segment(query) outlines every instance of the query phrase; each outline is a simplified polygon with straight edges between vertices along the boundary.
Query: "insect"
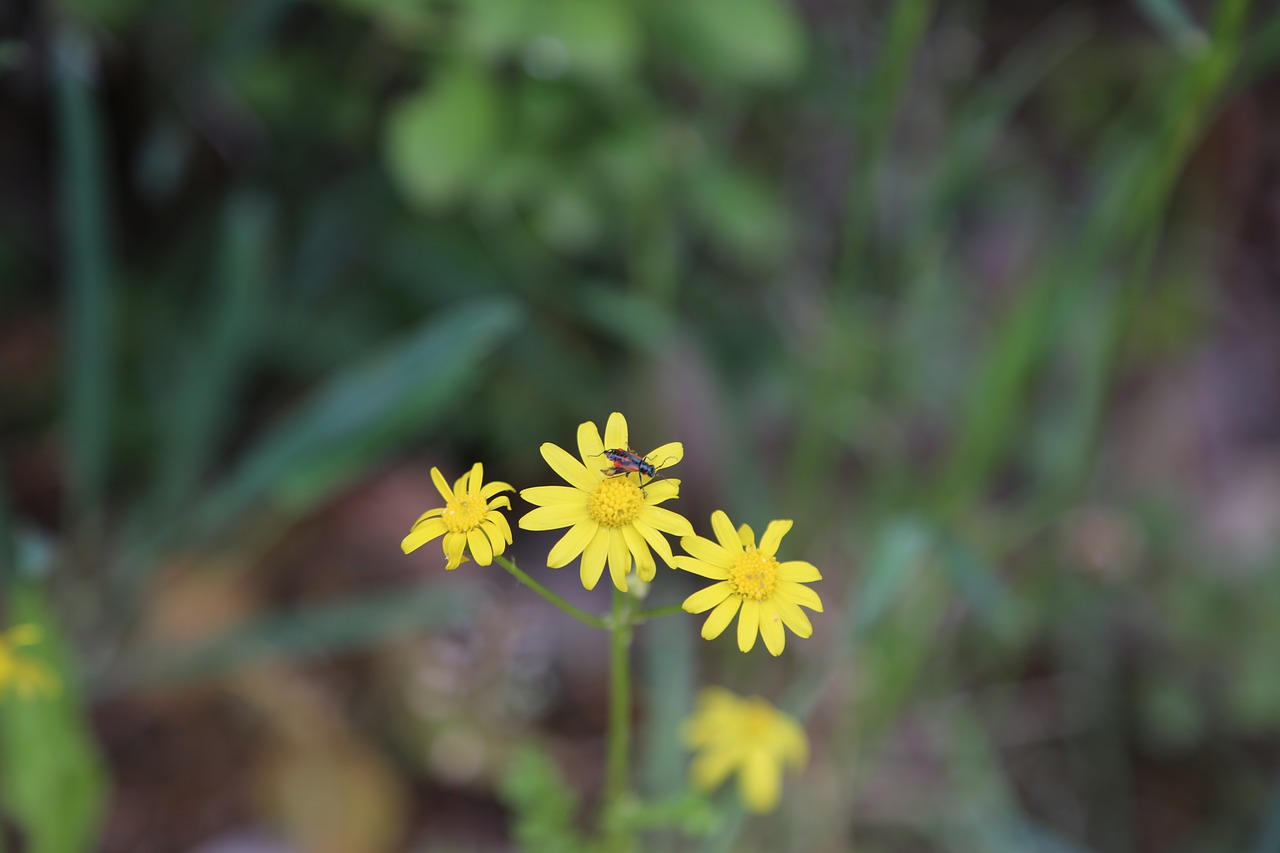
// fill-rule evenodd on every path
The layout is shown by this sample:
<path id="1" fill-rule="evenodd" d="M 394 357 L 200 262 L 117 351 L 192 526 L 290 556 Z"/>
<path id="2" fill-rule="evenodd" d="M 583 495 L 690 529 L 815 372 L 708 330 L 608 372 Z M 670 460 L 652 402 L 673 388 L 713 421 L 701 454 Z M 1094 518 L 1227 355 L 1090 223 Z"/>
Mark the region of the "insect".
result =
<path id="1" fill-rule="evenodd" d="M 612 463 L 612 467 L 601 469 L 604 474 L 611 477 L 631 473 L 636 473 L 643 477 L 649 477 L 648 482 L 640 482 L 641 490 L 656 479 L 662 478 L 657 473 L 661 465 L 655 465 L 630 449 L 622 448 L 604 450 L 602 454 Z M 662 464 L 667 464 L 665 459 Z"/>

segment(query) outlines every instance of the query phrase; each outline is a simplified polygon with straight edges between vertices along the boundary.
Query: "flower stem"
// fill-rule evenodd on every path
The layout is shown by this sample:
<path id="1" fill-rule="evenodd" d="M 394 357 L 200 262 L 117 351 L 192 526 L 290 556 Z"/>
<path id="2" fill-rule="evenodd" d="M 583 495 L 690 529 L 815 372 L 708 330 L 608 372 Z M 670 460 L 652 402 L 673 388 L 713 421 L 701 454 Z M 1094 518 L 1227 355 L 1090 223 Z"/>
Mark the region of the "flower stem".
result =
<path id="1" fill-rule="evenodd" d="M 683 612 L 683 608 L 681 604 L 674 604 L 654 609 L 641 611 L 633 616 L 631 620 L 632 624 L 639 624 L 652 619 L 677 613 Z"/>
<path id="2" fill-rule="evenodd" d="M 631 686 L 630 681 L 629 650 L 632 634 L 631 597 L 615 588 L 613 592 L 612 617 L 610 621 L 610 698 L 607 740 L 606 784 L 602 816 L 602 827 L 608 843 L 606 849 L 620 853 L 627 853 L 633 849 L 633 838 L 629 827 L 622 817 L 620 808 L 628 794 Z"/>
<path id="3" fill-rule="evenodd" d="M 520 581 L 565 613 L 591 627 L 603 630 L 608 630 L 609 626 L 604 619 L 592 615 L 571 604 L 535 580 L 516 566 L 513 562 L 504 557 L 495 555 L 495 561 Z"/>

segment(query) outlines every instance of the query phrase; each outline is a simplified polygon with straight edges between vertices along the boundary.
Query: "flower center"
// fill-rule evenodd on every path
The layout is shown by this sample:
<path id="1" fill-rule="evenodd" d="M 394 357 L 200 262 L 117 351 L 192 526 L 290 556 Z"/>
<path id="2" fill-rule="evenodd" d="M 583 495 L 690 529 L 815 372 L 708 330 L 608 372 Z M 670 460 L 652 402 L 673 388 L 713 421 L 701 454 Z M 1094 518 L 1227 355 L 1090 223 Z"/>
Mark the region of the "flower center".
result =
<path id="1" fill-rule="evenodd" d="M 457 497 L 446 505 L 441 518 L 447 530 L 454 533 L 464 533 L 476 528 L 486 518 L 487 508 L 486 502 L 478 497 L 467 495 Z"/>
<path id="2" fill-rule="evenodd" d="M 777 582 L 779 564 L 776 558 L 762 554 L 754 548 L 748 548 L 734 563 L 730 568 L 730 580 L 739 595 L 756 600 L 766 600 L 772 596 Z"/>
<path id="3" fill-rule="evenodd" d="M 622 527 L 634 521 L 643 505 L 643 497 L 640 488 L 626 476 L 617 476 L 603 479 L 588 496 L 587 509 L 589 517 L 606 527 L 617 528 Z"/>

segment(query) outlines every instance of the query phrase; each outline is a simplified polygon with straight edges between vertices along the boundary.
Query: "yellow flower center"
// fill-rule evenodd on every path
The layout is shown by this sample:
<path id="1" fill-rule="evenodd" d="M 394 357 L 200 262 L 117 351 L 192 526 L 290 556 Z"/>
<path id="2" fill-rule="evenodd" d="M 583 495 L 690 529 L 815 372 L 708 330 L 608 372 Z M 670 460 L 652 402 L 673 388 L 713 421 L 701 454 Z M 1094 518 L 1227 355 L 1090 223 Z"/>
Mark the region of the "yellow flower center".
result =
<path id="1" fill-rule="evenodd" d="M 753 702 L 749 707 L 744 709 L 740 723 L 744 740 L 759 741 L 764 740 L 773 733 L 777 726 L 776 715 L 772 709 L 762 704 Z"/>
<path id="2" fill-rule="evenodd" d="M 730 581 L 734 586 L 738 594 L 746 598 L 757 600 L 765 600 L 772 597 L 777 583 L 779 562 L 774 557 L 765 555 L 754 548 L 748 548 L 734 563 L 730 568 Z"/>
<path id="3" fill-rule="evenodd" d="M 626 526 L 635 520 L 644 504 L 641 490 L 628 476 L 606 477 L 597 485 L 588 497 L 587 510 L 589 517 L 606 527 L 617 528 Z"/>
<path id="4" fill-rule="evenodd" d="M 441 518 L 447 530 L 453 533 L 465 533 L 479 526 L 486 516 L 487 510 L 486 502 L 477 496 L 463 495 L 455 496 L 455 500 L 447 503 Z"/>

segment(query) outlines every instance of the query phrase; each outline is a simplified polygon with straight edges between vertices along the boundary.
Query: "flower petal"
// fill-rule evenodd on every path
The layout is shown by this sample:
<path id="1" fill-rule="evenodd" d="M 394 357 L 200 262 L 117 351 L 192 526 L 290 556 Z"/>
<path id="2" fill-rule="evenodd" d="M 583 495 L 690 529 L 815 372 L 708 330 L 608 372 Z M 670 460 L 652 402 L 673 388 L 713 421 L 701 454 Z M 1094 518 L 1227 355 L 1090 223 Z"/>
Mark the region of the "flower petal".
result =
<path id="1" fill-rule="evenodd" d="M 615 449 L 619 448 L 630 449 L 628 429 L 626 419 L 621 413 L 612 412 L 607 420 L 604 435 L 604 448 Z"/>
<path id="2" fill-rule="evenodd" d="M 809 588 L 796 583 L 779 582 L 774 595 L 783 599 L 819 612 L 823 612 L 822 602 L 816 592 Z"/>
<path id="3" fill-rule="evenodd" d="M 720 785 L 730 774 L 737 764 L 738 757 L 730 750 L 717 749 L 700 752 L 691 762 L 689 770 L 691 782 L 696 789 L 703 791 L 711 791 Z"/>
<path id="4" fill-rule="evenodd" d="M 781 617 L 771 601 L 760 602 L 759 608 L 760 612 L 759 625 L 760 633 L 769 652 L 774 656 L 779 656 L 784 649 L 785 643 L 785 633 Z"/>
<path id="5" fill-rule="evenodd" d="M 793 524 L 793 520 L 772 520 L 768 526 L 760 542 L 759 551 L 767 556 L 774 556 L 782 539 L 791 528 Z"/>
<path id="6" fill-rule="evenodd" d="M 467 542 L 466 534 L 450 532 L 445 535 L 443 542 L 443 550 L 448 561 L 445 569 L 450 570 L 458 568 L 464 560 L 464 552 Z"/>
<path id="7" fill-rule="evenodd" d="M 634 560 L 638 577 L 643 581 L 652 581 L 656 573 L 656 564 L 644 537 L 633 526 L 629 525 L 621 529 L 626 545 Z"/>
<path id="8" fill-rule="evenodd" d="M 487 520 L 493 523 L 501 532 L 507 544 L 513 543 L 513 538 L 512 531 L 507 520 L 503 514 L 498 512 L 489 512 Z"/>
<path id="9" fill-rule="evenodd" d="M 721 510 L 717 510 L 710 516 L 714 533 L 721 546 L 732 553 L 741 553 L 743 549 L 741 540 L 726 513 Z"/>
<path id="10" fill-rule="evenodd" d="M 416 528 L 417 524 L 428 518 L 439 516 L 443 513 L 444 509 L 441 507 L 428 510 L 418 517 L 413 526 Z"/>
<path id="11" fill-rule="evenodd" d="M 720 604 L 734 591 L 733 585 L 726 581 L 721 581 L 696 592 L 687 597 L 682 604 L 682 609 L 691 614 L 702 613 Z"/>
<path id="12" fill-rule="evenodd" d="M 737 631 L 738 646 L 743 653 L 749 652 L 754 646 L 759 630 L 760 603 L 752 598 L 743 601 L 739 617 Z"/>
<path id="13" fill-rule="evenodd" d="M 444 534 L 447 529 L 443 521 L 438 518 L 428 518 L 415 525 L 411 531 L 402 541 L 402 552 L 408 554 L 425 544 Z"/>
<path id="14" fill-rule="evenodd" d="M 503 530 L 500 526 L 490 519 L 487 519 L 480 524 L 478 528 L 486 537 L 489 541 L 493 555 L 495 558 L 503 553 L 508 543 L 505 537 Z M 501 515 L 496 515 L 495 518 L 501 518 Z"/>
<path id="15" fill-rule="evenodd" d="M 601 439 L 599 431 L 593 421 L 580 423 L 577 430 L 577 448 L 581 459 L 586 467 L 593 468 L 607 467 L 608 463 L 604 456 L 605 446 Z"/>
<path id="16" fill-rule="evenodd" d="M 493 560 L 493 554 L 492 547 L 488 538 L 479 528 L 473 528 L 467 532 L 467 541 L 470 549 L 471 555 L 477 564 L 484 566 L 490 565 Z"/>
<path id="17" fill-rule="evenodd" d="M 593 590 L 601 578 L 607 556 L 609 539 L 608 532 L 603 530 L 598 530 L 586 547 L 580 563 L 580 578 L 585 590 Z"/>
<path id="18" fill-rule="evenodd" d="M 514 492 L 515 490 L 510 484 L 500 481 L 492 481 L 483 485 L 480 491 L 480 497 L 487 501 L 495 495 L 504 492 Z"/>
<path id="19" fill-rule="evenodd" d="M 681 539 L 680 543 L 682 548 L 692 556 L 701 561 L 726 569 L 732 566 L 739 552 L 729 551 L 712 541 L 699 536 L 686 536 Z"/>
<path id="20" fill-rule="evenodd" d="M 29 646 L 38 644 L 42 636 L 41 628 L 34 624 L 25 624 L 16 626 L 4 632 L 0 638 L 12 646 Z"/>
<path id="21" fill-rule="evenodd" d="M 540 506 L 552 506 L 568 504 L 573 504 L 585 507 L 587 496 L 582 490 L 568 486 L 540 486 L 523 489 L 519 493 L 521 498 L 530 503 Z"/>
<path id="22" fill-rule="evenodd" d="M 684 453 L 683 443 L 677 441 L 664 444 L 652 450 L 645 458 L 660 470 L 676 465 L 683 459 Z"/>
<path id="23" fill-rule="evenodd" d="M 821 580 L 822 576 L 817 568 L 809 562 L 801 561 L 787 561 L 779 563 L 778 572 L 778 580 L 800 583 L 806 583 Z"/>
<path id="24" fill-rule="evenodd" d="M 470 472 L 470 478 L 467 485 L 468 493 L 474 495 L 479 495 L 483 484 L 483 463 L 475 462 Z"/>
<path id="25" fill-rule="evenodd" d="M 784 624 L 794 633 L 801 638 L 807 638 L 812 636 L 813 630 L 812 624 L 808 617 L 798 605 L 781 597 L 775 596 L 772 602 Z"/>
<path id="26" fill-rule="evenodd" d="M 626 577 L 631 568 L 631 555 L 627 547 L 626 541 L 620 529 L 614 528 L 609 531 L 608 564 L 611 578 L 616 588 L 623 592 L 627 592 Z"/>
<path id="27" fill-rule="evenodd" d="M 588 518 L 585 510 L 582 506 L 562 504 L 557 505 L 538 507 L 530 511 L 520 518 L 518 525 L 521 529 L 530 530 L 552 530 L 570 526 Z"/>
<path id="28" fill-rule="evenodd" d="M 669 567 L 673 567 L 673 554 L 665 536 L 652 527 L 637 519 L 630 524 L 662 558 Z"/>
<path id="29" fill-rule="evenodd" d="M 451 502 L 455 500 L 453 492 L 449 487 L 438 467 L 433 466 L 431 470 L 431 477 L 436 487 L 446 502 Z"/>
<path id="30" fill-rule="evenodd" d="M 739 610 L 742 603 L 741 597 L 737 595 L 730 595 L 713 610 L 706 620 L 701 630 L 701 636 L 705 639 L 710 640 L 719 636 L 730 623 Z"/>
<path id="31" fill-rule="evenodd" d="M 487 510 L 495 510 L 503 508 L 510 510 L 512 508 L 510 500 L 507 496 L 503 496 L 494 498 L 487 503 Z"/>
<path id="32" fill-rule="evenodd" d="M 744 523 L 738 527 L 738 538 L 744 549 L 749 548 L 754 548 L 756 544 L 754 532 L 749 525 Z"/>
<path id="33" fill-rule="evenodd" d="M 656 505 L 679 496 L 679 490 L 680 480 L 663 478 L 645 483 L 643 490 L 645 503 L 649 505 Z"/>
<path id="34" fill-rule="evenodd" d="M 588 492 L 592 490 L 599 481 L 602 475 L 590 471 L 578 460 L 556 445 L 548 442 L 542 444 L 540 448 L 541 455 L 551 468 L 568 483 L 577 488 Z"/>
<path id="35" fill-rule="evenodd" d="M 678 556 L 673 559 L 674 567 L 700 576 L 715 580 L 727 580 L 729 576 L 729 569 L 690 557 Z"/>
<path id="36" fill-rule="evenodd" d="M 599 528 L 598 523 L 591 519 L 585 519 L 575 524 L 557 543 L 550 551 L 547 558 L 547 566 L 551 568 L 559 568 L 564 566 L 580 555 L 595 535 Z"/>
<path id="37" fill-rule="evenodd" d="M 781 769 L 774 757 L 759 751 L 752 751 L 747 757 L 739 771 L 739 793 L 745 805 L 753 812 L 762 813 L 770 811 L 776 807 L 780 797 L 780 786 Z"/>
<path id="38" fill-rule="evenodd" d="M 694 534 L 692 525 L 681 515 L 665 508 L 645 505 L 640 508 L 636 518 L 651 526 L 663 532 L 678 536 L 686 536 Z"/>

